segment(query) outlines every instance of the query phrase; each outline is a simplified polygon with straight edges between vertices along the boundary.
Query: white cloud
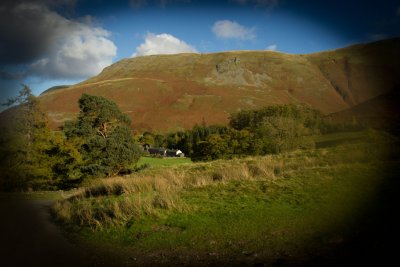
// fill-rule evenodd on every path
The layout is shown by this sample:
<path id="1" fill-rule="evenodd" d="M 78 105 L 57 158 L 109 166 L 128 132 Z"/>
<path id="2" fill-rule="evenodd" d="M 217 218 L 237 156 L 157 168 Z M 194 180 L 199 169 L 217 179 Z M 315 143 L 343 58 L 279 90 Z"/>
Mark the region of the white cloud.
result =
<path id="1" fill-rule="evenodd" d="M 86 78 L 97 74 L 112 63 L 112 59 L 116 54 L 117 49 L 113 42 L 108 39 L 109 33 L 101 28 L 91 28 L 86 26 L 80 25 L 80 27 L 71 30 L 68 36 L 62 36 L 59 38 L 60 42 L 50 53 L 48 56 L 37 61 L 30 65 L 31 74 L 36 74 L 40 76 L 48 76 L 54 78 Z"/>
<path id="2" fill-rule="evenodd" d="M 248 40 L 252 40 L 256 38 L 255 29 L 254 27 L 250 28 L 248 28 L 234 21 L 226 20 L 221 20 L 215 22 L 212 28 L 213 33 L 219 38 L 224 39 L 235 39 Z"/>
<path id="3" fill-rule="evenodd" d="M 117 49 L 114 43 L 109 39 L 110 33 L 106 30 L 100 27 L 93 26 L 90 18 L 83 19 L 79 21 L 69 20 L 50 10 L 45 6 L 33 3 L 31 4 L 23 4 L 17 5 L 13 11 L 20 16 L 30 18 L 32 25 L 25 25 L 32 28 L 30 35 L 35 31 L 33 36 L 43 36 L 42 51 L 37 54 L 37 58 L 29 66 L 29 70 L 28 74 L 42 77 L 60 79 L 69 79 L 86 78 L 90 76 L 98 74 L 102 69 L 112 63 L 112 59 L 116 54 Z M 36 40 L 37 43 L 42 40 Z M 40 43 L 35 44 L 40 46 Z"/>
<path id="4" fill-rule="evenodd" d="M 148 33 L 145 37 L 145 41 L 140 45 L 136 48 L 136 52 L 131 57 L 141 56 L 163 54 L 175 54 L 188 52 L 192 52 L 197 53 L 197 50 L 192 46 L 181 40 L 177 38 L 172 35 L 165 33 L 160 34 Z"/>
<path id="5" fill-rule="evenodd" d="M 272 44 L 272 45 L 267 46 L 266 50 L 271 51 L 276 51 L 277 49 L 277 45 L 276 44 Z"/>

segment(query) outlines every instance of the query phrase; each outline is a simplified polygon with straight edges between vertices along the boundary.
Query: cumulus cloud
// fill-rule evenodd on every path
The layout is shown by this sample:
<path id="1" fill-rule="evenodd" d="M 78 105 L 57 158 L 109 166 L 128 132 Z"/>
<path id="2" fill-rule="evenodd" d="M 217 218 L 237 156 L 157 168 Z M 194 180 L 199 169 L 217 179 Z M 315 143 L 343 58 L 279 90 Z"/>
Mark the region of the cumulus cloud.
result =
<path id="1" fill-rule="evenodd" d="M 36 61 L 30 65 L 30 70 L 32 74 L 36 74 L 40 76 L 47 76 L 55 78 L 83 78 L 95 75 L 112 63 L 112 59 L 116 54 L 117 49 L 113 42 L 108 39 L 109 33 L 105 30 L 101 28 L 92 28 L 82 24 L 73 26 L 65 35 L 58 37 L 59 43 L 53 48 L 47 56 Z"/>
<path id="2" fill-rule="evenodd" d="M 223 39 L 233 39 L 248 40 L 252 40 L 256 38 L 255 29 L 255 27 L 249 28 L 246 27 L 234 21 L 226 20 L 221 20 L 215 22 L 212 28 L 212 31 L 218 38 Z"/>
<path id="3" fill-rule="evenodd" d="M 5 64 L 29 64 L 29 74 L 50 78 L 84 78 L 97 74 L 105 67 L 111 64 L 117 49 L 113 42 L 109 39 L 110 33 L 104 29 L 93 25 L 90 18 L 82 19 L 78 21 L 68 19 L 53 11 L 41 1 L 21 2 L 15 4 L 0 5 L 0 63 Z M 71 3 L 68 0 L 57 0 Z"/>
<path id="4" fill-rule="evenodd" d="M 276 44 L 272 44 L 272 45 L 267 46 L 266 50 L 271 51 L 276 51 L 277 49 L 277 45 Z"/>
<path id="5" fill-rule="evenodd" d="M 181 40 L 177 38 L 172 35 L 165 33 L 160 34 L 148 33 L 145 37 L 145 41 L 140 45 L 136 48 L 136 52 L 131 57 L 141 56 L 163 54 L 175 54 L 188 52 L 192 52 L 197 53 L 197 50 L 192 46 Z"/>

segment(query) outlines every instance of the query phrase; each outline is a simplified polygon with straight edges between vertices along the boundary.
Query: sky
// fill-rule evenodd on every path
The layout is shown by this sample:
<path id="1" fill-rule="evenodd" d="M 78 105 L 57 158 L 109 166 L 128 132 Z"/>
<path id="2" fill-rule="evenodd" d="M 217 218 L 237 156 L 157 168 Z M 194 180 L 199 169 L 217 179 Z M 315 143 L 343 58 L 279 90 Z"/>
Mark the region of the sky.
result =
<path id="1" fill-rule="evenodd" d="M 0 103 L 17 94 L 23 84 L 28 85 L 36 95 L 55 85 L 75 84 L 100 73 L 102 69 L 124 58 L 160 54 L 171 54 L 188 52 L 199 53 L 208 53 L 235 50 L 271 50 L 294 54 L 302 54 L 340 48 L 353 44 L 369 42 L 400 36 L 400 0 L 320 0 L 216 0 L 212 1 L 188 0 L 9 0 L 1 0 L 0 5 Z"/>

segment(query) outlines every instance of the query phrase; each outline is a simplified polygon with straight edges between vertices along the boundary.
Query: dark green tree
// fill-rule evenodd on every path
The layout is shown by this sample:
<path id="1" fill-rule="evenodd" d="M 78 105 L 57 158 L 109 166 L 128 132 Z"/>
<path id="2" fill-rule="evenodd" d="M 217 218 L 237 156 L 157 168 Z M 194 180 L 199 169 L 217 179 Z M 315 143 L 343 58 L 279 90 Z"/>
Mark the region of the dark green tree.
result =
<path id="1" fill-rule="evenodd" d="M 68 139 L 76 144 L 82 156 L 82 163 L 81 170 L 84 176 L 95 177 L 113 176 L 137 162 L 141 154 L 141 152 L 132 135 L 130 128 L 130 119 L 120 111 L 118 107 L 114 102 L 99 96 L 83 94 L 79 100 L 80 111 L 77 120 L 70 122 L 65 125 L 64 131 Z"/>
<path id="2" fill-rule="evenodd" d="M 166 143 L 165 136 L 164 136 L 161 134 L 155 134 L 154 139 L 154 147 L 165 147 L 166 145 Z"/>
<path id="3" fill-rule="evenodd" d="M 201 141 L 197 144 L 196 149 L 191 156 L 192 160 L 197 161 L 205 161 L 226 158 L 224 159 L 231 158 L 233 151 L 231 146 L 229 145 L 230 141 L 230 135 L 211 134 L 205 141 Z"/>

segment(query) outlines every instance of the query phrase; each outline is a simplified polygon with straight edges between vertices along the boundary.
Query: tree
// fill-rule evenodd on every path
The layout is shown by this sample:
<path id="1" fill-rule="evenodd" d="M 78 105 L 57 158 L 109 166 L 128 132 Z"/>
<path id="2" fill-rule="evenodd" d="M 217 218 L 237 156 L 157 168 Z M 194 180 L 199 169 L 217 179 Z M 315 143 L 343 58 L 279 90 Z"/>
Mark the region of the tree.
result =
<path id="1" fill-rule="evenodd" d="M 79 100 L 80 111 L 77 120 L 67 123 L 64 128 L 67 138 L 76 144 L 82 156 L 82 163 L 81 170 L 84 176 L 95 177 L 112 176 L 117 174 L 122 170 L 137 162 L 141 154 L 139 147 L 135 142 L 130 129 L 130 119 L 120 111 L 118 107 L 114 102 L 99 96 L 83 94 Z"/>
<path id="2" fill-rule="evenodd" d="M 82 181 L 82 173 L 80 168 L 82 163 L 82 157 L 76 145 L 71 140 L 67 140 L 64 134 L 60 132 L 55 132 L 52 141 L 52 148 L 48 151 L 48 155 L 50 155 L 52 160 L 52 168 L 53 174 L 57 182 L 57 187 L 60 189 L 69 189 L 78 186 Z"/>
<path id="3" fill-rule="evenodd" d="M 298 148 L 304 147 L 308 147 L 313 146 L 313 142 L 306 136 L 309 134 L 309 130 L 300 122 L 292 118 L 288 117 L 270 117 L 265 119 L 262 125 L 257 129 L 257 133 L 258 137 L 262 140 L 263 146 L 263 154 L 274 153 L 278 153 Z"/>
<path id="4" fill-rule="evenodd" d="M 51 150 L 53 134 L 48 125 L 48 119 L 46 114 L 43 110 L 39 100 L 32 93 L 28 86 L 24 85 L 18 96 L 9 99 L 5 105 L 9 106 L 13 106 L 9 112 L 12 116 L 5 128 L 1 130 L 1 169 L 2 180 L 1 187 L 6 190 L 25 189 L 31 188 L 34 189 L 50 189 L 55 187 L 55 182 L 52 170 L 52 160 L 47 152 Z"/>
<path id="5" fill-rule="evenodd" d="M 139 137 L 139 141 L 143 144 L 147 144 L 153 146 L 154 146 L 155 141 L 154 139 L 154 135 L 152 133 L 148 132 L 144 132 L 140 138 Z"/>
<path id="6" fill-rule="evenodd" d="M 200 141 L 197 145 L 196 149 L 193 153 L 191 158 L 195 161 L 203 160 L 207 161 L 208 160 L 214 160 L 224 158 L 232 158 L 232 149 L 229 145 L 230 141 L 230 135 L 211 134 L 205 141 Z"/>
<path id="7" fill-rule="evenodd" d="M 230 142 L 229 147 L 233 150 L 233 154 L 236 155 L 256 155 L 260 153 L 260 147 L 258 140 L 256 139 L 254 134 L 247 130 L 241 130 L 239 131 L 232 128 L 231 128 L 228 133 L 230 137 Z"/>
<path id="8" fill-rule="evenodd" d="M 164 147 L 165 145 L 165 137 L 161 134 L 155 134 L 154 139 L 154 147 Z"/>

